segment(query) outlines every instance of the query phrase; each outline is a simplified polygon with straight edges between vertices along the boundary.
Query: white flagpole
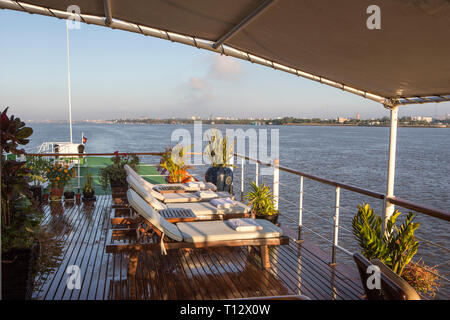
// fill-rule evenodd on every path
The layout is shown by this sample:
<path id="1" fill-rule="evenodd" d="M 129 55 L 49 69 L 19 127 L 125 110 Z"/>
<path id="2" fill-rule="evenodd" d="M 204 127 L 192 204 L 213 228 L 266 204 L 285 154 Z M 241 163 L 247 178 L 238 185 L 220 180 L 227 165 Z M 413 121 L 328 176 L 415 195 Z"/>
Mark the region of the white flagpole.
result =
<path id="1" fill-rule="evenodd" d="M 70 64 L 69 45 L 69 38 L 68 25 L 69 21 L 70 20 L 66 21 L 66 30 L 67 50 L 67 56 L 68 76 L 68 90 L 69 110 L 69 116 L 70 136 L 70 140 L 71 144 L 73 142 L 72 133 L 72 114 L 71 95 L 70 68 Z"/>

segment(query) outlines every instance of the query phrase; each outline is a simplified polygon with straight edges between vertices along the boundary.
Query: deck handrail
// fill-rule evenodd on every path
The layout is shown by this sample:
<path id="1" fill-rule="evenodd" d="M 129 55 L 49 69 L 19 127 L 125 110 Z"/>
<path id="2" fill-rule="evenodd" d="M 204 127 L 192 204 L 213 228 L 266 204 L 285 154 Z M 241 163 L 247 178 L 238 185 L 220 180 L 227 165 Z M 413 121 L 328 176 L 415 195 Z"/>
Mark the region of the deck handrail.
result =
<path id="1" fill-rule="evenodd" d="M 340 188 L 382 200 L 384 199 L 393 204 L 437 218 L 447 221 L 450 221 L 450 212 L 429 206 L 423 205 L 404 199 L 396 197 L 388 197 L 384 194 L 363 188 L 347 184 L 342 183 L 324 178 L 305 173 L 297 170 L 265 162 L 245 156 L 237 154 L 235 154 L 236 157 L 257 163 L 266 166 L 276 168 L 282 171 L 288 172 L 295 175 L 313 180 L 321 183 Z"/>
<path id="2" fill-rule="evenodd" d="M 23 155 L 27 156 L 48 157 L 56 156 L 61 157 L 61 156 L 70 157 L 78 157 L 99 156 L 107 156 L 126 155 L 138 155 L 136 156 L 142 155 L 157 156 L 161 156 L 165 153 L 161 152 L 156 152 L 136 153 L 132 152 L 128 153 L 129 152 L 125 153 L 26 153 Z"/>

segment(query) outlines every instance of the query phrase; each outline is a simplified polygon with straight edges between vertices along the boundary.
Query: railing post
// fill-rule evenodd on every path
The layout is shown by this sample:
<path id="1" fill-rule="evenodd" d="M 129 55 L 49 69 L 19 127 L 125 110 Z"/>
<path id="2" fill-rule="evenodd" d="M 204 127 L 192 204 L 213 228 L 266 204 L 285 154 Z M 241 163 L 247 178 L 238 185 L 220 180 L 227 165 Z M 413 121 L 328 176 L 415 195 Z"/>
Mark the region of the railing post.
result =
<path id="1" fill-rule="evenodd" d="M 394 196 L 395 175 L 396 157 L 397 134 L 398 118 L 398 106 L 393 106 L 390 110 L 390 129 L 389 152 L 388 167 L 387 186 L 386 197 L 389 198 Z M 388 220 L 395 210 L 395 206 L 386 199 L 385 200 L 384 217 L 383 230 L 385 230 L 387 225 Z"/>
<path id="2" fill-rule="evenodd" d="M 299 216 L 298 235 L 298 240 L 302 240 L 301 234 L 303 215 L 303 176 L 300 176 L 300 182 L 299 201 Z"/>
<path id="3" fill-rule="evenodd" d="M 258 187 L 259 185 L 258 179 L 259 175 L 259 166 L 258 162 L 256 162 L 255 171 L 255 183 Z"/>
<path id="4" fill-rule="evenodd" d="M 241 163 L 241 185 L 240 189 L 241 193 L 241 201 L 245 200 L 244 199 L 244 165 L 245 159 L 243 158 L 241 158 L 242 162 Z"/>
<path id="5" fill-rule="evenodd" d="M 334 227 L 334 234 L 333 245 L 332 256 L 332 260 L 331 264 L 336 264 L 336 250 L 338 245 L 338 241 L 339 221 L 339 213 L 340 193 L 340 187 L 336 187 L 335 192 L 336 192 L 335 199 L 335 206 Z"/>
<path id="6" fill-rule="evenodd" d="M 279 159 L 274 159 L 273 165 L 273 188 L 274 206 L 275 210 L 278 210 L 279 206 L 279 163 Z"/>
<path id="7" fill-rule="evenodd" d="M 79 192 L 80 186 L 80 164 L 81 158 L 82 157 L 78 156 L 78 166 L 77 170 L 78 168 L 77 177 L 77 188 Z"/>

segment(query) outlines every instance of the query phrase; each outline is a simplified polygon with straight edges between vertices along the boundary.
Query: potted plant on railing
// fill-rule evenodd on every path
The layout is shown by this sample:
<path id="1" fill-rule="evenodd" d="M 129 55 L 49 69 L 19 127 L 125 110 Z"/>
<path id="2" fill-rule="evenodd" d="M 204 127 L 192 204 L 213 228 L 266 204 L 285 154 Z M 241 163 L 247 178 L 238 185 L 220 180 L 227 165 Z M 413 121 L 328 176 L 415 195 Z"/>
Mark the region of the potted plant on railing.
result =
<path id="1" fill-rule="evenodd" d="M 275 224 L 277 223 L 279 214 L 278 210 L 275 209 L 274 202 L 274 197 L 269 187 L 264 184 L 264 183 L 258 186 L 254 181 L 250 185 L 251 190 L 243 197 L 252 208 L 252 212 L 255 216 L 255 218 L 268 220 Z"/>
<path id="2" fill-rule="evenodd" d="M 82 194 L 83 192 L 83 200 L 86 201 L 95 201 L 95 191 L 93 185 L 93 178 L 91 174 L 87 173 L 85 175 L 85 185 L 84 183 Z"/>
<path id="3" fill-rule="evenodd" d="M 56 202 L 60 202 L 62 198 L 64 188 L 71 180 L 71 179 L 76 177 L 76 173 L 73 167 L 70 170 L 68 165 L 62 165 L 58 163 L 52 163 L 46 170 L 46 177 L 50 184 L 50 201 Z"/>
<path id="4" fill-rule="evenodd" d="M 209 159 L 212 166 L 206 170 L 205 177 L 205 181 L 210 182 L 216 185 L 218 191 L 226 191 L 232 194 L 233 176 L 233 172 L 230 167 L 234 167 L 230 162 L 233 156 L 234 143 L 229 141 L 229 137 L 223 137 L 218 129 L 212 129 L 205 152 Z"/>
<path id="5" fill-rule="evenodd" d="M 419 244 L 416 240 L 414 234 L 421 224 L 413 222 L 416 214 L 410 212 L 400 227 L 396 227 L 396 220 L 402 214 L 398 209 L 393 213 L 387 221 L 385 231 L 382 226 L 384 222 L 380 215 L 376 214 L 369 204 L 364 204 L 358 207 L 358 211 L 352 221 L 353 233 L 361 248 L 363 254 L 368 260 L 377 259 L 381 261 L 395 273 L 404 279 L 415 289 L 421 293 L 429 297 L 433 297 L 438 287 L 438 272 L 435 267 L 429 267 L 417 262 L 413 262 L 412 259 L 417 252 Z"/>
<path id="6" fill-rule="evenodd" d="M 123 193 L 127 191 L 126 172 L 124 167 L 127 163 L 132 169 L 137 170 L 139 162 L 139 158 L 135 155 L 120 154 L 116 151 L 111 164 L 105 167 L 100 170 L 100 182 L 103 189 L 107 190 L 109 184 L 111 187 L 112 193 Z"/>
<path id="7" fill-rule="evenodd" d="M 49 165 L 49 161 L 41 157 L 28 157 L 26 162 L 29 169 L 30 169 L 32 181 L 31 190 L 33 195 L 33 199 L 37 201 L 39 205 L 43 200 L 43 191 L 42 184 L 46 181 L 45 177 L 46 171 Z"/>
<path id="8" fill-rule="evenodd" d="M 187 148 L 180 145 L 173 147 L 168 147 L 162 156 L 158 168 L 161 173 L 166 175 L 166 181 L 169 183 L 184 183 L 195 180 L 192 176 L 187 170 L 192 167 L 186 164 Z"/>
<path id="9" fill-rule="evenodd" d="M 26 163 L 10 159 L 6 159 L 5 154 L 10 153 L 16 155 L 25 153 L 23 149 L 18 149 L 19 145 L 25 145 L 29 142 L 28 138 L 33 132 L 31 128 L 27 127 L 20 119 L 13 116 L 7 116 L 8 107 L 0 114 L 0 149 L 1 201 L 1 234 L 2 268 L 1 276 L 2 290 L 2 299 L 30 299 L 33 280 L 33 274 L 36 258 L 39 253 L 39 247 L 34 235 L 39 230 L 42 217 L 41 213 L 33 207 L 31 200 L 32 195 L 29 186 L 31 170 L 26 167 Z"/>

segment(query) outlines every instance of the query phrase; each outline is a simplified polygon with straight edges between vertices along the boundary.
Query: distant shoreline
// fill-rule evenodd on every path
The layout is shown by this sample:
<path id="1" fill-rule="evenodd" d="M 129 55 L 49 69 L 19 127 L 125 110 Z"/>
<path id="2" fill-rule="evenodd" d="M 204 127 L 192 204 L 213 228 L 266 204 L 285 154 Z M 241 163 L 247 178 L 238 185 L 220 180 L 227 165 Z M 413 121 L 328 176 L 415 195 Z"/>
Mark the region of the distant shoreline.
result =
<path id="1" fill-rule="evenodd" d="M 242 122 L 243 123 L 221 122 L 212 122 L 207 120 L 202 123 L 208 125 L 235 125 L 272 126 L 313 126 L 336 127 L 389 127 L 389 124 L 375 124 L 371 125 L 367 124 L 359 124 L 351 123 L 347 124 L 331 123 L 287 123 L 279 124 L 275 123 L 269 124 L 264 123 L 258 124 L 254 124 Z M 136 125 L 186 125 L 193 124 L 193 121 L 177 121 L 173 123 L 162 122 L 164 121 L 159 122 L 155 121 L 150 123 L 142 121 L 125 121 L 120 121 L 115 122 L 109 121 L 73 121 L 73 124 L 96 124 L 101 125 L 106 124 L 115 125 L 119 124 Z M 450 128 L 450 126 L 445 124 L 437 125 L 439 124 L 422 125 L 398 124 L 398 127 L 415 128 Z M 30 125 L 35 124 L 68 124 L 68 121 L 29 121 Z"/>

